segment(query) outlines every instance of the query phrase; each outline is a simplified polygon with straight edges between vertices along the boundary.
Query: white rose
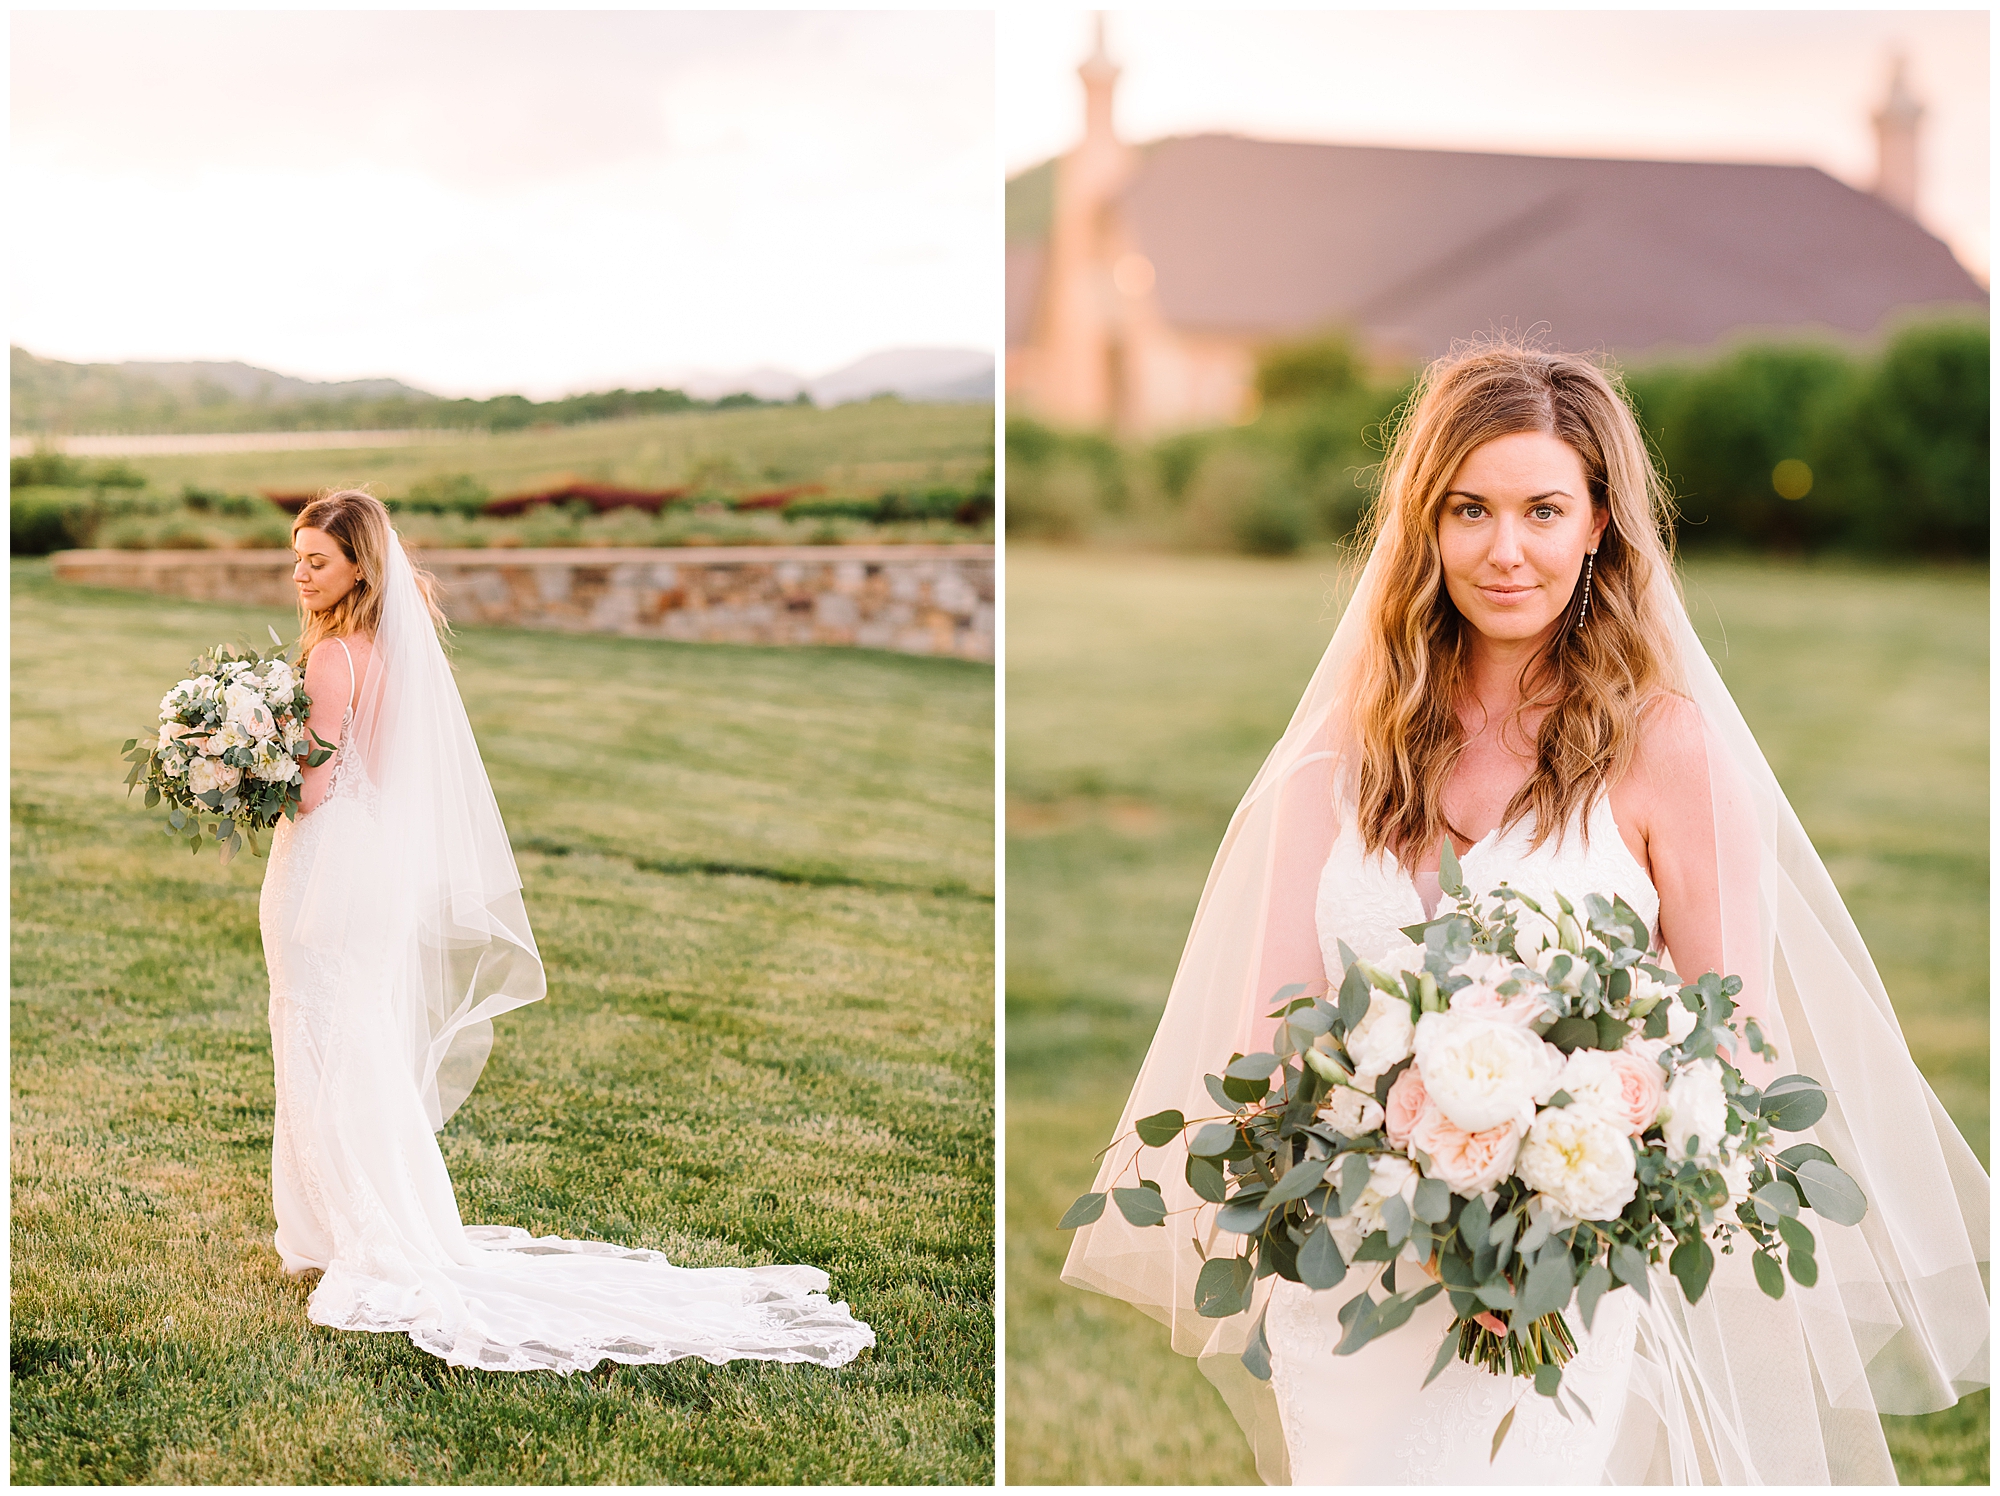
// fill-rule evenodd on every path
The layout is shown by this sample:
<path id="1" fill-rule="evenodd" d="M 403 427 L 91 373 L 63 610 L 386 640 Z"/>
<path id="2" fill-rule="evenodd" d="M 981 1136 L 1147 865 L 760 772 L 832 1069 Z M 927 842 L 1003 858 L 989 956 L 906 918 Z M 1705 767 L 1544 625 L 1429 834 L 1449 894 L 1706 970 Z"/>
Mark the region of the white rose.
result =
<path id="1" fill-rule="evenodd" d="M 1712 1154 L 1724 1135 L 1727 1117 L 1727 1100 L 1723 1090 L 1720 1063 L 1711 1057 L 1698 1060 L 1669 1084 L 1662 1116 L 1665 1139 L 1674 1160 L 1686 1158 L 1689 1138 L 1697 1140 L 1700 1154 Z"/>
<path id="2" fill-rule="evenodd" d="M 207 755 L 217 758 L 232 748 L 250 746 L 253 740 L 240 725 L 232 721 L 225 721 L 221 727 L 211 734 L 203 750 Z"/>
<path id="3" fill-rule="evenodd" d="M 277 702 L 288 700 L 296 691 L 297 679 L 289 663 L 280 659 L 267 663 L 263 673 L 263 688 L 267 697 Z"/>
<path id="4" fill-rule="evenodd" d="M 1347 1051 L 1356 1066 L 1356 1080 L 1371 1087 L 1374 1080 L 1411 1054 L 1415 1029 L 1406 999 L 1371 988 L 1369 1010 L 1346 1038 Z"/>
<path id="5" fill-rule="evenodd" d="M 162 748 L 182 736 L 186 730 L 185 726 L 177 721 L 162 721 L 157 735 L 159 743 Z"/>
<path id="6" fill-rule="evenodd" d="M 1525 1125 L 1536 1105 L 1554 1092 L 1565 1059 L 1560 1051 L 1519 1025 L 1469 1013 L 1426 1013 L 1415 1029 L 1414 1052 L 1427 1095 L 1452 1122 L 1468 1133 L 1482 1132 L 1515 1120 Z"/>
<path id="7" fill-rule="evenodd" d="M 1604 1221 L 1617 1217 L 1638 1191 L 1633 1151 L 1627 1136 L 1592 1113 L 1571 1108 L 1549 1108 L 1537 1115 L 1516 1162 L 1516 1171 L 1528 1186 L 1543 1193 L 1562 1213 L 1584 1220 Z"/>
<path id="8" fill-rule="evenodd" d="M 1347 1085 L 1334 1085 L 1317 1113 L 1318 1118 L 1337 1131 L 1349 1137 L 1355 1137 L 1380 1127 L 1384 1119 L 1383 1109 L 1372 1096 Z"/>

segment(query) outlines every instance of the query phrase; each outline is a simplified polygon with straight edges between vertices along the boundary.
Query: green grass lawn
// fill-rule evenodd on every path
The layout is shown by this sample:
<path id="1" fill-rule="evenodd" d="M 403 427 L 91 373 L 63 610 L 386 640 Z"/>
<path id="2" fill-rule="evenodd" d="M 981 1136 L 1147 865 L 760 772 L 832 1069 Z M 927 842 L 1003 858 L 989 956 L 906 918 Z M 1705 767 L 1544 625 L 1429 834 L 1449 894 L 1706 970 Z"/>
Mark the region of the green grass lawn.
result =
<path id="1" fill-rule="evenodd" d="M 486 1076 L 440 1138 L 465 1218 L 659 1248 L 684 1265 L 819 1264 L 879 1345 L 839 1371 L 748 1362 L 506 1375 L 451 1369 L 399 1337 L 328 1331 L 305 1320 L 306 1284 L 283 1277 L 269 1239 L 272 1075 L 256 903 L 263 863 L 178 852 L 121 787 L 117 751 L 201 647 L 296 625 L 280 613 L 60 587 L 39 563 L 14 563 L 13 584 L 12 1477 L 22 1483 L 965 1483 L 991 1479 L 993 1432 L 992 673 L 971 664 L 841 650 L 764 650 L 466 629 L 454 649 L 459 680 L 517 851 L 550 983 L 548 1000 L 500 1019 Z"/>
<path id="2" fill-rule="evenodd" d="M 790 406 L 644 416 L 572 426 L 492 434 L 468 433 L 457 439 L 383 448 L 142 456 L 125 459 L 157 488 L 177 491 L 184 483 L 232 492 L 299 491 L 372 482 L 378 493 L 399 494 L 426 475 L 467 474 L 486 484 L 497 496 L 570 477 L 643 486 L 697 485 L 729 489 L 762 484 L 820 483 L 842 490 L 872 491 L 922 483 L 970 484 L 994 463 L 992 403 L 934 404 L 882 400 L 820 409 Z"/>
<path id="3" fill-rule="evenodd" d="M 1053 1223 L 1090 1180 L 1157 1020 L 1209 864 L 1229 814 L 1291 712 L 1337 618 L 1332 560 L 1265 562 L 1010 548 L 1008 566 L 1008 885 L 1007 1474 L 1010 1481 L 1097 1484 L 1255 1482 L 1243 1437 L 1193 1363 L 1168 1351 L 1164 1330 L 1128 1306 L 1057 1282 L 1068 1239 Z M 1692 569 L 1689 594 L 1697 625 L 1879 961 L 1915 1056 L 1982 1159 L 1987 1145 L 1987 585 L 1985 572 L 1707 564 Z M 1886 1421 L 1904 1482 L 1985 1484 L 1988 1467 L 1986 1394 L 1939 1415 Z"/>

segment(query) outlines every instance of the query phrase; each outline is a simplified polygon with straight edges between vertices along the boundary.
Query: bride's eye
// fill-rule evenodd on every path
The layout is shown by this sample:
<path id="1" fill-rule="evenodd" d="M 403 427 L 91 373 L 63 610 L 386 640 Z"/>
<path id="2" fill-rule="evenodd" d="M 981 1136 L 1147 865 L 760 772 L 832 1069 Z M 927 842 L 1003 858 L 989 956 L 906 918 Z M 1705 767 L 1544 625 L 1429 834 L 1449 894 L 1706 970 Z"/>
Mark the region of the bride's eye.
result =
<path id="1" fill-rule="evenodd" d="M 1536 506 L 1532 512 L 1534 516 L 1539 519 L 1550 520 L 1559 517 L 1560 512 L 1555 506 L 1545 504 Z"/>
<path id="2" fill-rule="evenodd" d="M 1464 519 L 1471 519 L 1475 520 L 1484 517 L 1485 509 L 1484 505 L 1473 503 L 1464 503 L 1454 509 L 1455 516 Z"/>

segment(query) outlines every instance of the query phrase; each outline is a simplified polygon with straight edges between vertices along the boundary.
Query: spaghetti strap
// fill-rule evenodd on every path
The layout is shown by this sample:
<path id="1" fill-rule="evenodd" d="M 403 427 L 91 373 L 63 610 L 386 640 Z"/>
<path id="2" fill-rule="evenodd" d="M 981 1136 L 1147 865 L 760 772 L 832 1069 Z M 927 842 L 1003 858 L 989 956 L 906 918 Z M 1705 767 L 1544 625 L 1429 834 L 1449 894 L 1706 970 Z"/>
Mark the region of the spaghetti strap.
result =
<path id="1" fill-rule="evenodd" d="M 339 643 L 346 658 L 350 679 L 350 688 L 349 699 L 343 720 L 345 724 L 346 716 L 352 712 L 356 687 L 354 669 L 352 661 L 351 652 L 344 640 L 336 635 L 333 642 Z M 343 727 L 343 741 L 346 735 Z"/>

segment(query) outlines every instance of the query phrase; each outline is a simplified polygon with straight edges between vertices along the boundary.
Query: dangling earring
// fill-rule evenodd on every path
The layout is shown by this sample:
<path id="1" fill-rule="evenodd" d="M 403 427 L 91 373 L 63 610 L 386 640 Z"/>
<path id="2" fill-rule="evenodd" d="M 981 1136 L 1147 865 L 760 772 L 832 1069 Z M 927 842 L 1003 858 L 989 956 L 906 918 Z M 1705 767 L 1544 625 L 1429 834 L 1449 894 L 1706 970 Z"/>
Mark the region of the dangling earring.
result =
<path id="1" fill-rule="evenodd" d="M 1581 628 L 1587 619 L 1590 603 L 1595 551 L 1587 552 L 1582 603 L 1576 627 Z"/>

